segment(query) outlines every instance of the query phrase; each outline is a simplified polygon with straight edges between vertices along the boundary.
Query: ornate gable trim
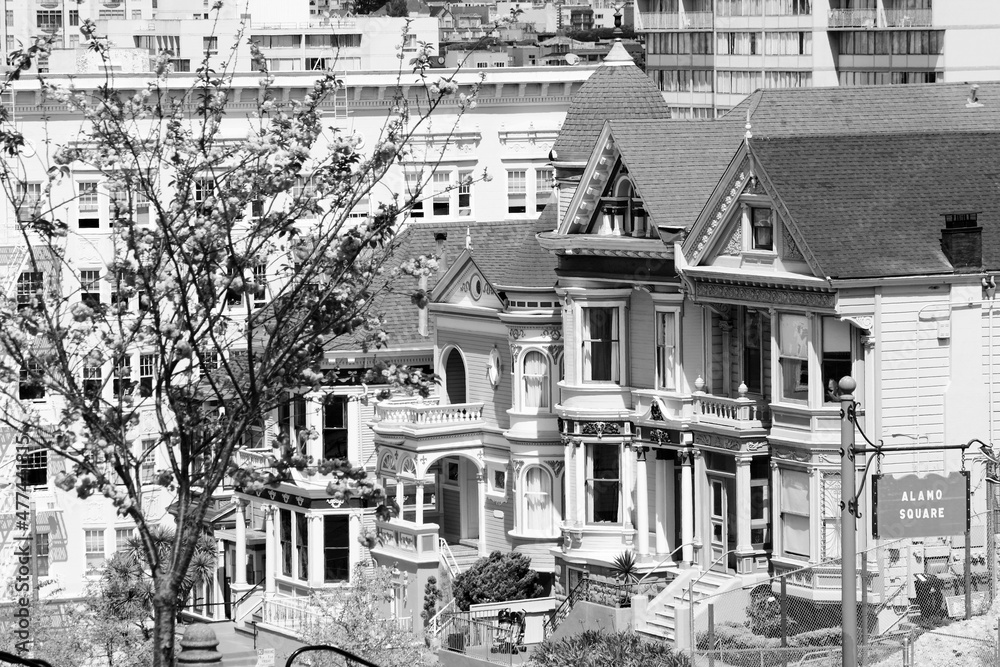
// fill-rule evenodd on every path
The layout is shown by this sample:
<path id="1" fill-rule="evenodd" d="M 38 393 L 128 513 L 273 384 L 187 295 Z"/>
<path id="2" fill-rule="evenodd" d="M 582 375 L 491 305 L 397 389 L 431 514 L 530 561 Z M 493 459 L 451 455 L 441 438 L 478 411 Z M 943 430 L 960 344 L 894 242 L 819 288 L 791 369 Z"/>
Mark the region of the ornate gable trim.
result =
<path id="1" fill-rule="evenodd" d="M 697 238 L 685 252 L 685 256 L 688 263 L 694 265 L 699 263 L 713 246 L 715 237 L 723 230 L 727 228 L 727 223 L 732 216 L 732 210 L 738 206 L 738 198 L 750 177 L 750 161 L 748 156 L 744 155 L 738 166 L 725 183 L 713 197 L 714 202 L 707 215 L 703 214 L 699 222 L 700 229 L 693 235 Z"/>

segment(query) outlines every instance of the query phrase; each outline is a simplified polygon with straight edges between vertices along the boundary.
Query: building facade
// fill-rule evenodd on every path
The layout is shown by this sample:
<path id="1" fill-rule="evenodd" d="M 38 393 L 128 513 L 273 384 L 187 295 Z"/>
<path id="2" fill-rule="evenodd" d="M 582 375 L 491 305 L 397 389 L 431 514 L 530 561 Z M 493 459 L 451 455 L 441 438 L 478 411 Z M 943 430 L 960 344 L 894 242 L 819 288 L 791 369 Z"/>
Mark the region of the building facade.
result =
<path id="1" fill-rule="evenodd" d="M 757 88 L 790 88 L 820 86 L 849 86 L 997 80 L 1000 75 L 991 57 L 1000 25 L 1000 9 L 965 0 L 934 3 L 930 0 L 644 0 L 639 0 L 636 29 L 645 34 L 647 71 L 664 94 L 674 118 L 710 118 L 733 107 Z"/>

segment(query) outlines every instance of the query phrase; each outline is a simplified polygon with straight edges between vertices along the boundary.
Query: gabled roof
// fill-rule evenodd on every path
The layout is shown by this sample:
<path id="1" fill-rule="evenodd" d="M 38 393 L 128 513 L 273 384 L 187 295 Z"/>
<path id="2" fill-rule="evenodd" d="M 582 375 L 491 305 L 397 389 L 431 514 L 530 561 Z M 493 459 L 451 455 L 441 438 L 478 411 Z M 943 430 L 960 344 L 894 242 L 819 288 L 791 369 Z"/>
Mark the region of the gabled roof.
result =
<path id="1" fill-rule="evenodd" d="M 778 204 L 793 221 L 826 277 L 851 278 L 951 273 L 953 269 L 941 249 L 941 231 L 944 227 L 944 213 L 977 211 L 982 232 L 983 264 L 988 269 L 1000 268 L 1000 132 L 812 136 L 777 139 L 752 139 L 749 148 L 760 169 L 759 175 L 775 194 Z"/>
<path id="2" fill-rule="evenodd" d="M 653 223 L 658 226 L 668 225 L 690 227 L 694 223 L 719 179 L 729 164 L 742 138 L 743 124 L 726 120 L 706 121 L 611 120 L 610 125 L 612 135 Z"/>
<path id="3" fill-rule="evenodd" d="M 863 134 L 1000 130 L 1000 83 L 983 83 L 976 92 L 980 106 L 967 106 L 971 88 L 969 84 L 936 84 L 808 88 L 758 90 L 723 117 L 745 122 L 747 109 L 751 111 L 752 133 L 757 137 L 846 134 Z"/>
<path id="4" fill-rule="evenodd" d="M 669 109 L 660 92 L 652 80 L 638 68 L 620 41 L 616 40 L 602 64 L 589 78 L 574 96 L 553 149 L 553 161 L 557 163 L 584 163 L 590 156 L 597 138 L 608 119 L 669 119 Z"/>

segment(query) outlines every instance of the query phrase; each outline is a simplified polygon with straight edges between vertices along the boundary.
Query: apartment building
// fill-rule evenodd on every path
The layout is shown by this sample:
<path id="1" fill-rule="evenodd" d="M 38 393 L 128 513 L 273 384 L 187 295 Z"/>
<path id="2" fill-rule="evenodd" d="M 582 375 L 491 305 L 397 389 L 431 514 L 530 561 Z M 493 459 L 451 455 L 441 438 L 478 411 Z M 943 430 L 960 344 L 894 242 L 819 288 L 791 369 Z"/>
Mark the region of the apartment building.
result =
<path id="1" fill-rule="evenodd" d="M 205 58 L 216 69 L 235 54 L 236 70 L 252 70 L 248 40 L 258 43 L 271 71 L 381 71 L 398 69 L 401 56 L 408 63 L 422 41 L 437 51 L 438 21 L 425 15 L 407 19 L 384 16 L 351 16 L 337 9 L 317 10 L 316 6 L 303 0 L 279 5 L 255 0 L 239 4 L 224 3 L 217 11 L 205 0 L 160 3 L 156 0 L 141 0 L 126 7 L 120 0 L 86 0 L 80 4 L 66 0 L 21 0 L 7 3 L 3 22 L 0 26 L 7 53 L 30 43 L 35 36 L 55 39 L 52 54 L 35 65 L 38 71 L 56 73 L 99 71 L 103 66 L 96 54 L 89 53 L 79 30 L 82 21 L 94 20 L 98 36 L 106 36 L 112 45 L 110 68 L 118 72 L 150 72 L 151 57 L 168 50 L 175 72 L 193 72 Z"/>
<path id="2" fill-rule="evenodd" d="M 1000 79 L 998 44 L 1000 33 L 1000 6 L 967 0 L 638 0 L 636 29 L 646 36 L 647 71 L 663 92 L 674 118 L 711 118 L 731 108 L 756 89 L 981 81 Z"/>

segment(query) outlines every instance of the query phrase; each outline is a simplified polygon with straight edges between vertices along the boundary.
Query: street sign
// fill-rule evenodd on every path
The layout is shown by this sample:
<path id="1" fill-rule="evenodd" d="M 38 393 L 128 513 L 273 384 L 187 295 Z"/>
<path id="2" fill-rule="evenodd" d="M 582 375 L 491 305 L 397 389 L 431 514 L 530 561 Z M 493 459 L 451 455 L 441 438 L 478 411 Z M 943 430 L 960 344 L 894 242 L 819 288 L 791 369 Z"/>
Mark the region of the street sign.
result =
<path id="1" fill-rule="evenodd" d="M 969 529 L 969 475 L 967 470 L 943 475 L 938 474 L 914 475 L 880 475 L 873 478 L 873 508 L 875 515 L 873 534 L 874 538 L 889 539 L 961 535 Z"/>
<path id="2" fill-rule="evenodd" d="M 256 667 L 275 667 L 276 652 L 276 648 L 267 648 L 265 649 L 257 649 L 258 661 L 257 659 Z"/>

